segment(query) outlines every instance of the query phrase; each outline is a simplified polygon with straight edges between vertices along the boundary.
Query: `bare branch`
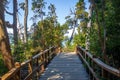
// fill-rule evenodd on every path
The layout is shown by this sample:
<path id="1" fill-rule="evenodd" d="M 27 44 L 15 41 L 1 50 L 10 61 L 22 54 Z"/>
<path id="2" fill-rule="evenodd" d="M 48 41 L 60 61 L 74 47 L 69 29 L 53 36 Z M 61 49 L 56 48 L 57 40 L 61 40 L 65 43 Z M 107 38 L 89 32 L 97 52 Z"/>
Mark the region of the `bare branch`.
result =
<path id="1" fill-rule="evenodd" d="M 6 13 L 13 16 L 13 13 L 9 12 L 6 10 L 5 11 Z"/>

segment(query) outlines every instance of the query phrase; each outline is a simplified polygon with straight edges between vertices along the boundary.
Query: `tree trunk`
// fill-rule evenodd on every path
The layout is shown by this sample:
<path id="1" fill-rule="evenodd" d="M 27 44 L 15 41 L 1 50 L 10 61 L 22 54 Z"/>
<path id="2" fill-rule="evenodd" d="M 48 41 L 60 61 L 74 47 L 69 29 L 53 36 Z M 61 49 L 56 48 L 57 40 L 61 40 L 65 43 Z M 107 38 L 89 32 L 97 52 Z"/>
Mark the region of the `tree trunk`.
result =
<path id="1" fill-rule="evenodd" d="M 102 0 L 102 25 L 104 30 L 104 34 L 103 45 L 104 46 L 103 51 L 103 58 L 105 61 L 109 61 L 107 60 L 106 49 L 106 29 L 104 16 L 105 4 L 105 0 Z"/>
<path id="2" fill-rule="evenodd" d="M 96 6 L 94 0 L 92 0 L 95 10 L 96 14 L 96 18 L 98 26 L 98 35 L 101 47 L 102 53 L 102 58 L 105 60 L 107 60 L 106 51 L 106 29 L 104 19 L 104 7 L 105 5 L 104 0 L 102 0 L 102 24 L 104 31 L 104 38 L 102 40 L 101 28 L 100 27 L 100 23 L 98 17 L 98 11 Z"/>
<path id="3" fill-rule="evenodd" d="M 99 39 L 102 52 L 103 52 L 104 48 L 102 36 L 100 35 L 102 35 L 101 32 L 100 24 L 98 16 L 98 11 L 95 3 L 94 0 L 92 0 L 92 3 L 96 13 L 96 21 L 98 25 L 98 37 Z"/>
<path id="4" fill-rule="evenodd" d="M 27 24 L 28 12 L 28 0 L 25 0 L 25 8 L 24 21 L 24 42 L 27 43 Z"/>
<path id="5" fill-rule="evenodd" d="M 3 60 L 5 64 L 9 70 L 14 67 L 14 63 L 11 53 L 10 44 L 9 43 L 8 34 L 5 26 L 4 13 L 4 5 L 3 4 L 4 0 L 1 0 L 0 5 L 0 50 L 2 54 Z"/>
<path id="6" fill-rule="evenodd" d="M 89 40 L 90 32 L 91 22 L 92 12 L 93 8 L 93 4 L 92 4 L 91 0 L 90 1 L 90 3 L 88 16 L 89 21 L 87 25 L 88 30 L 87 30 L 86 43 L 86 50 L 89 50 L 90 48 L 90 38 Z"/>
<path id="7" fill-rule="evenodd" d="M 75 27 L 77 27 L 76 24 L 77 26 L 77 22 L 76 13 L 75 15 L 75 20 L 73 22 L 73 29 L 70 39 L 70 43 L 72 41 L 75 31 Z"/>
<path id="8" fill-rule="evenodd" d="M 14 39 L 14 43 L 15 49 L 16 49 L 18 42 L 18 37 L 17 24 L 17 0 L 13 0 L 13 29 Z M 15 52 L 16 54 L 16 51 Z"/>
<path id="9" fill-rule="evenodd" d="M 70 38 L 70 43 L 72 41 L 75 31 L 75 26 L 73 26 L 73 30 Z M 75 25 L 75 24 L 74 23 L 74 25 Z"/>

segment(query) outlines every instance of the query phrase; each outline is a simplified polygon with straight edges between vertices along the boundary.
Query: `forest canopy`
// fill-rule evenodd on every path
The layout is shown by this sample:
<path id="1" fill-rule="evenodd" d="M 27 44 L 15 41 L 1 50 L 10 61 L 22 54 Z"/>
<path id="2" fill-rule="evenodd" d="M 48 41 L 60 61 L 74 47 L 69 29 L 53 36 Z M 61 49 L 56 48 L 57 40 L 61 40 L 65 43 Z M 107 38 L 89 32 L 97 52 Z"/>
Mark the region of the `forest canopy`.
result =
<path id="1" fill-rule="evenodd" d="M 48 7 L 47 5 L 46 7 L 47 1 L 41 0 L 30 0 L 31 3 L 29 5 L 29 0 L 25 0 L 21 3 L 17 0 L 12 0 L 12 2 L 11 1 L 7 0 L 1 0 L 0 5 L 0 68 L 4 70 L 0 70 L 0 76 L 12 68 L 15 67 L 15 62 L 17 61 L 21 62 L 25 61 L 29 57 L 35 55 L 37 51 L 42 51 L 53 46 L 61 47 L 63 52 L 64 51 L 74 51 L 75 47 L 78 45 L 84 48 L 90 52 L 94 55 L 97 56 L 103 61 L 107 64 L 108 64 L 116 68 L 120 68 L 120 57 L 119 59 L 120 53 L 120 0 L 88 0 L 86 3 L 86 0 L 78 0 L 76 4 L 75 3 L 74 8 L 70 8 L 70 12 L 69 10 L 70 15 L 67 15 L 65 18 L 66 21 L 62 24 L 59 22 L 58 17 L 59 17 L 56 12 L 56 4 L 51 3 Z M 33 14 L 30 20 L 33 22 L 31 27 L 28 27 L 28 16 L 30 15 L 29 10 L 30 7 L 33 13 Z M 25 18 L 22 25 L 19 19 L 20 12 L 19 14 L 19 12 L 21 9 L 24 13 L 25 14 L 21 17 Z M 12 22 L 5 19 L 6 15 L 7 14 L 13 17 Z M 14 32 L 10 33 L 6 31 L 11 28 Z M 69 33 L 69 29 L 72 33 L 69 37 L 65 35 Z M 9 13 L 8 8 L 11 8 L 14 10 L 10 12 Z M 12 3 L 12 6 L 7 6 L 9 5 L 7 4 Z M 44 10 L 48 9 L 48 11 Z"/>

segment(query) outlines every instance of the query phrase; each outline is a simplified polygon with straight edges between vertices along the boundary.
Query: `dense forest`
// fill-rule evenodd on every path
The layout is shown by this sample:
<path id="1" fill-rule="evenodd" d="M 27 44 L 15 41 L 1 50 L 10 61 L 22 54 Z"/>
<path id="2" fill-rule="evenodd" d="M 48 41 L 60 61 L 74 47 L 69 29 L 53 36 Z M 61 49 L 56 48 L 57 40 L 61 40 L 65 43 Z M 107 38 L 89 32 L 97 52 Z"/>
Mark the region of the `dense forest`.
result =
<path id="1" fill-rule="evenodd" d="M 85 8 L 86 2 L 85 4 L 84 0 L 80 0 L 76 3 L 75 8 L 75 9 L 70 11 L 71 13 L 71 15 L 68 15 L 66 18 L 68 24 L 70 24 L 69 28 L 73 27 L 72 28 L 74 33 L 75 29 L 75 27 L 77 27 L 77 32 L 79 32 L 74 34 L 75 35 L 71 35 L 70 40 L 69 39 L 66 43 L 67 47 L 71 49 L 77 45 L 79 45 L 88 50 L 93 54 L 100 57 L 101 59 L 102 60 L 108 64 L 117 68 L 119 68 L 120 66 L 120 57 L 119 59 L 120 53 L 120 43 L 119 39 L 120 39 L 119 15 L 120 17 L 119 10 L 118 6 L 119 8 L 120 1 L 118 0 L 112 1 L 114 0 L 89 0 L 90 4 L 89 9 L 90 10 L 86 11 L 86 6 Z M 71 43 L 71 39 L 73 39 L 73 40 Z M 79 26 L 76 26 L 77 24 Z"/>
<path id="2" fill-rule="evenodd" d="M 58 16 L 57 16 L 55 4 L 52 4 L 52 3 L 48 6 L 45 5 L 48 3 L 43 0 L 32 0 L 31 6 L 32 4 L 31 10 L 32 10 L 34 14 L 31 18 L 32 22 L 33 20 L 33 25 L 31 26 L 29 30 L 28 29 L 28 24 L 27 26 L 29 11 L 28 9 L 29 5 L 29 0 L 25 0 L 21 3 L 20 4 L 18 0 L 13 0 L 13 6 L 12 4 L 13 10 L 13 12 L 9 12 L 8 9 L 9 0 L 1 0 L 0 3 L 0 70 L 0 77 L 4 74 L 9 70 L 15 66 L 15 62 L 17 61 L 22 62 L 29 58 L 31 56 L 35 55 L 37 51 L 42 51 L 50 47 L 55 46 L 61 47 L 62 51 L 74 51 L 76 46 L 78 45 L 84 48 L 90 52 L 94 55 L 97 56 L 103 61 L 107 64 L 108 64 L 118 69 L 120 68 L 120 57 L 119 59 L 120 53 L 120 0 L 88 0 L 89 4 L 89 7 L 90 8 L 86 9 L 86 5 L 87 3 L 83 0 L 78 0 L 78 1 L 74 7 L 74 9 L 70 9 L 70 15 L 69 15 L 65 17 L 66 21 L 64 24 L 60 24 L 60 22 L 58 22 Z M 19 11 L 18 7 L 22 10 L 24 11 L 24 24 L 21 24 L 18 17 Z M 10 14 L 13 18 L 13 23 L 8 22 L 10 21 L 5 20 L 5 14 Z M 70 37 L 64 35 L 68 33 L 68 29 L 69 30 L 73 31 Z M 6 31 L 10 28 L 13 29 L 13 33 L 9 33 Z M 46 8 L 48 8 L 48 12 L 45 11 Z"/>

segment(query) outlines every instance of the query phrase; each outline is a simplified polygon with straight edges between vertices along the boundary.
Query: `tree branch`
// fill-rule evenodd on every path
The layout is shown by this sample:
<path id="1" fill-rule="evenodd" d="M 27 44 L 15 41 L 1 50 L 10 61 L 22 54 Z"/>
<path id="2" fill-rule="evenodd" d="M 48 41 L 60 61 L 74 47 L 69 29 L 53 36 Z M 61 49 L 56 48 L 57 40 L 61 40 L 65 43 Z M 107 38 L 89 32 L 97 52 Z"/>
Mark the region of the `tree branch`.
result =
<path id="1" fill-rule="evenodd" d="M 5 9 L 5 12 L 8 14 L 13 16 L 13 13 L 9 12 Z"/>

